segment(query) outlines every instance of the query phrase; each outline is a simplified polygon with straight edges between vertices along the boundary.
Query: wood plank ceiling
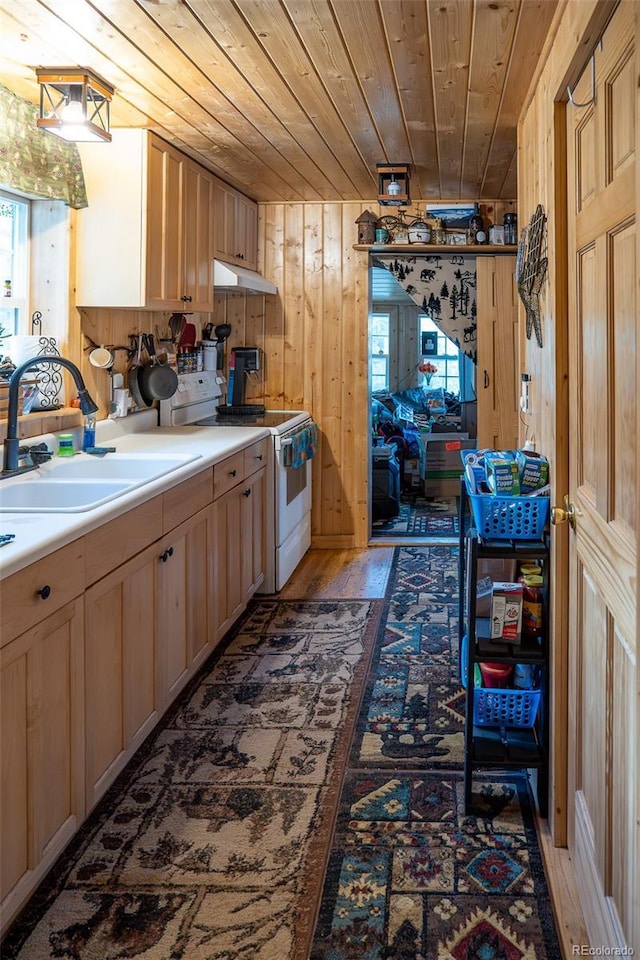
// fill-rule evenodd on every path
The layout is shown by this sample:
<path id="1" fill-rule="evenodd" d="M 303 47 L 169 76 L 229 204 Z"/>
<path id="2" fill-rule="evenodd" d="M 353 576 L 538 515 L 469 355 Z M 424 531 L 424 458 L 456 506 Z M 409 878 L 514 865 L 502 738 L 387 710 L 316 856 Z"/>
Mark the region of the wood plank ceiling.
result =
<path id="1" fill-rule="evenodd" d="M 112 126 L 148 126 L 257 201 L 344 200 L 371 198 L 377 194 L 376 162 L 410 162 L 412 200 L 472 198 L 513 199 L 516 195 L 516 122 L 556 10 L 557 0 L 0 0 L 0 82 L 34 102 L 39 101 L 35 67 L 81 65 L 94 70 L 117 88 L 112 106 Z"/>

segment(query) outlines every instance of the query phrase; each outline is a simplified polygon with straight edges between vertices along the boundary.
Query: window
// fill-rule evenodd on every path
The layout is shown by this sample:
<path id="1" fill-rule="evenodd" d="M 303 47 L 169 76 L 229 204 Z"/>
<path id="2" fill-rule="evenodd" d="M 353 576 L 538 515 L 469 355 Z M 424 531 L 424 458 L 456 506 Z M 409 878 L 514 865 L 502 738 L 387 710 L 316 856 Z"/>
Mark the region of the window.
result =
<path id="1" fill-rule="evenodd" d="M 0 191 L 0 326 L 2 335 L 12 335 L 26 329 L 27 324 L 28 272 L 28 236 L 29 202 L 4 192 Z"/>
<path id="2" fill-rule="evenodd" d="M 433 388 L 441 388 L 457 397 L 460 397 L 460 352 L 458 346 L 444 334 L 428 316 L 420 315 L 420 344 L 430 345 L 428 351 L 423 351 L 420 359 L 431 362 L 436 368 L 436 372 L 431 375 L 429 386 Z M 432 349 L 435 342 L 435 351 Z"/>
<path id="3" fill-rule="evenodd" d="M 390 325 L 390 314 L 374 313 L 370 315 L 369 334 L 371 392 L 389 390 Z"/>

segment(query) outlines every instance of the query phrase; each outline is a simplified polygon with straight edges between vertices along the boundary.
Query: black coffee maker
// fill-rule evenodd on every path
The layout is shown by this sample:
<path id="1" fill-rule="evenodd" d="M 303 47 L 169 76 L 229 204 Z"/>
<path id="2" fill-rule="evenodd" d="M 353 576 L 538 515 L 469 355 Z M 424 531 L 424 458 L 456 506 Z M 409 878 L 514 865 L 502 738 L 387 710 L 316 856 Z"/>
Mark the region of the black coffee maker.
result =
<path id="1" fill-rule="evenodd" d="M 260 371 L 260 350 L 256 347 L 233 347 L 231 351 L 229 367 L 228 390 L 228 404 L 219 406 L 218 410 L 222 414 L 253 415 L 265 413 L 265 408 L 263 404 L 246 403 L 245 397 L 246 393 L 246 378 L 249 373 Z"/>

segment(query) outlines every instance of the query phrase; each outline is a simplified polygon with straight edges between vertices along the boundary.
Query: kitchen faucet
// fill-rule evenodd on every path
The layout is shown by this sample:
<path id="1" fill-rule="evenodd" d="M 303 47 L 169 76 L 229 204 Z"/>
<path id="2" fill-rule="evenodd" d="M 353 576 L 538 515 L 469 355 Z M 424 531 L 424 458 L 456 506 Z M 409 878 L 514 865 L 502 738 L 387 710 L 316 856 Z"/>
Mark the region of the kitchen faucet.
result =
<path id="1" fill-rule="evenodd" d="M 7 415 L 7 434 L 4 443 L 4 451 L 2 477 L 21 472 L 18 466 L 19 441 L 18 436 L 18 394 L 20 381 L 24 373 L 43 364 L 53 365 L 57 364 L 68 370 L 72 375 L 78 390 L 78 396 L 82 413 L 86 415 L 97 412 L 99 408 L 88 393 L 81 374 L 77 366 L 69 360 L 56 355 L 43 355 L 26 360 L 14 370 L 9 382 L 8 408 Z"/>

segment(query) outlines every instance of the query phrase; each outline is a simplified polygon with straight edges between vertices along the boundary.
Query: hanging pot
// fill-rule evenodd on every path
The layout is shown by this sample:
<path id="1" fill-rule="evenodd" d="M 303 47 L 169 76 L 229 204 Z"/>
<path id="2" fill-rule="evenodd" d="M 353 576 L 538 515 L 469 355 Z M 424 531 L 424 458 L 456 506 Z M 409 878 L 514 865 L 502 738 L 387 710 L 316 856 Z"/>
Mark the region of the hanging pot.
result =
<path id="1" fill-rule="evenodd" d="M 165 400 L 171 397 L 176 392 L 178 385 L 178 378 L 174 369 L 159 361 L 156 355 L 153 335 L 142 335 L 149 358 L 149 362 L 145 365 L 138 368 L 138 383 L 140 391 L 146 405 L 150 406 L 154 400 Z"/>

